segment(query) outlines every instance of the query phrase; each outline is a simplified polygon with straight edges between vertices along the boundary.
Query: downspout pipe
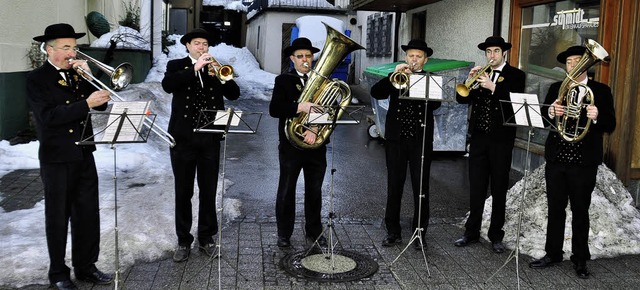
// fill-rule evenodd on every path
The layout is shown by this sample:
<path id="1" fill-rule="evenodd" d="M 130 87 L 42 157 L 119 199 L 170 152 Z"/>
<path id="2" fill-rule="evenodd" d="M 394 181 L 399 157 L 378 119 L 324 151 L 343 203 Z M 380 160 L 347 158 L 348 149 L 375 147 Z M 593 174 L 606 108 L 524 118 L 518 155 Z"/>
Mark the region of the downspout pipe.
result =
<path id="1" fill-rule="evenodd" d="M 503 0 L 495 0 L 494 5 L 494 9 L 493 30 L 493 36 L 501 36 L 501 28 L 503 4 Z"/>

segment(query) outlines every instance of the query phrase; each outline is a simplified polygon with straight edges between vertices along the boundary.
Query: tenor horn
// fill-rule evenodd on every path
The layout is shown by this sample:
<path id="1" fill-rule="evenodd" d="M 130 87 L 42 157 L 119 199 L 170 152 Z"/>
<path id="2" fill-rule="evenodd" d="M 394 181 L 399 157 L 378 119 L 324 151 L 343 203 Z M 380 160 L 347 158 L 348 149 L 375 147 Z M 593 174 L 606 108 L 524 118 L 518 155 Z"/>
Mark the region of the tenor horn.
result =
<path id="1" fill-rule="evenodd" d="M 333 120 L 339 120 L 347 106 L 351 103 L 351 91 L 348 85 L 344 81 L 329 78 L 331 74 L 336 67 L 350 52 L 365 48 L 323 22 L 327 31 L 327 35 L 325 43 L 321 53 L 306 83 L 303 91 L 298 99 L 298 103 L 305 102 L 310 102 L 315 104 L 319 107 L 338 107 L 331 115 Z M 335 128 L 335 124 L 321 125 L 316 125 L 316 141 L 313 145 L 305 143 L 303 133 L 311 128 L 309 124 L 309 116 L 308 112 L 300 112 L 296 117 L 287 119 L 286 123 L 285 134 L 287 138 L 293 146 L 302 149 L 313 149 L 318 148 L 326 142 Z"/>
<path id="2" fill-rule="evenodd" d="M 89 72 L 85 70 L 80 66 L 73 67 L 77 73 L 84 79 L 99 90 L 103 89 L 108 91 L 111 94 L 112 100 L 121 102 L 126 101 L 113 90 L 120 90 L 128 86 L 132 78 L 133 67 L 128 63 L 124 63 L 114 68 L 103 63 L 77 50 L 76 51 L 76 56 L 80 59 L 85 60 L 92 63 L 109 76 L 112 85 L 114 89 L 111 88 L 96 78 Z M 143 124 L 164 141 L 172 148 L 176 145 L 175 139 L 170 134 L 159 127 L 153 125 L 153 121 L 146 116 L 145 115 Z"/>
<path id="3" fill-rule="evenodd" d="M 566 74 L 566 77 L 561 84 L 558 95 L 557 102 L 565 106 L 564 115 L 556 119 L 556 126 L 561 137 L 568 142 L 577 142 L 584 138 L 589 129 L 591 123 L 591 119 L 581 120 L 581 114 L 586 106 L 585 103 L 594 104 L 594 96 L 592 90 L 587 86 L 575 80 L 592 66 L 600 62 L 609 62 L 609 54 L 602 46 L 592 39 L 588 39 L 585 45 L 587 49 L 580 60 L 572 70 Z M 582 99 L 578 99 L 577 88 L 582 87 L 586 93 Z"/>

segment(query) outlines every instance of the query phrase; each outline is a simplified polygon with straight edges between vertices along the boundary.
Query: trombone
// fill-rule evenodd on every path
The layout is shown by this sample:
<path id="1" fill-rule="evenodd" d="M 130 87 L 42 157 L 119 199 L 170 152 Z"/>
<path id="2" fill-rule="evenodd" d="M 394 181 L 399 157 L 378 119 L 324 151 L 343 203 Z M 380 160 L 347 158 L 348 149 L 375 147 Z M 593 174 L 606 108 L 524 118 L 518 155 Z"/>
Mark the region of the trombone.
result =
<path id="1" fill-rule="evenodd" d="M 80 76 L 86 80 L 97 89 L 105 89 L 110 93 L 112 97 L 121 102 L 126 101 L 114 91 L 115 89 L 117 91 L 125 88 L 131 82 L 133 69 L 129 63 L 123 63 L 115 68 L 102 63 L 97 60 L 78 50 L 75 50 L 77 58 L 91 62 L 110 77 L 111 83 L 114 88 L 114 90 L 109 87 L 99 80 L 94 77 L 80 66 L 74 68 Z M 176 144 L 175 139 L 170 134 L 159 127 L 153 126 L 153 121 L 145 116 L 143 124 L 169 145 L 172 149 Z"/>

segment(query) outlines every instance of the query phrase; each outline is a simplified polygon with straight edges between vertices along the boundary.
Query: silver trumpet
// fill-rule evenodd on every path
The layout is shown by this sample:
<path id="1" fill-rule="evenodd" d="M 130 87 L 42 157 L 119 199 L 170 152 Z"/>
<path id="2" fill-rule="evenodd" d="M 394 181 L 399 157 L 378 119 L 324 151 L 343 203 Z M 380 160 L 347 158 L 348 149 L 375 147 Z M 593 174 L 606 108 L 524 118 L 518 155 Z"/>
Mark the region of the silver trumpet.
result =
<path id="1" fill-rule="evenodd" d="M 86 54 L 76 50 L 76 55 L 77 59 L 84 60 L 92 63 L 109 76 L 114 89 L 112 89 L 96 78 L 88 72 L 79 66 L 74 67 L 74 70 L 84 79 L 96 88 L 106 90 L 112 95 L 112 100 L 122 102 L 126 101 L 113 90 L 121 90 L 128 86 L 132 78 L 133 68 L 129 63 L 123 63 L 115 68 L 102 63 Z M 153 121 L 145 116 L 143 124 L 164 141 L 172 148 L 176 145 L 175 139 L 166 131 L 159 127 L 153 126 Z"/>

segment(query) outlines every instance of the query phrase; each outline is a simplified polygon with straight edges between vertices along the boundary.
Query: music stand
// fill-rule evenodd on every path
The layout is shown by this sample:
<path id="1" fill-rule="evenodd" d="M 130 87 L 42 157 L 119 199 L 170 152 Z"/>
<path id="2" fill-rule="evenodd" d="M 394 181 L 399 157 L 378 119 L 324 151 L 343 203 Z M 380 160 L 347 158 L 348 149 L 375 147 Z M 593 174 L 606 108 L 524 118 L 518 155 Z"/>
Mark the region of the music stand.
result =
<path id="1" fill-rule="evenodd" d="M 308 112 L 309 116 L 308 121 L 306 125 L 329 125 L 335 129 L 335 125 L 356 125 L 361 123 L 364 106 L 341 106 L 338 104 L 331 106 L 312 106 Z M 331 161 L 329 199 L 329 210 L 327 223 L 320 235 L 314 241 L 305 254 L 306 257 L 311 253 L 315 246 L 321 250 L 321 254 L 326 258 L 321 261 L 328 260 L 331 262 L 330 268 L 335 272 L 335 246 L 341 244 L 334 226 L 334 220 L 336 216 L 333 205 L 334 183 L 334 175 L 336 171 L 334 164 L 334 151 L 332 147 L 331 154 Z M 325 235 L 328 231 L 328 247 L 325 249 L 319 245 L 318 240 Z M 343 110 L 342 117 L 346 116 L 349 118 L 340 119 L 336 118 L 339 114 Z M 336 138 L 334 135 L 334 145 Z M 334 236 L 336 240 L 334 243 Z"/>
<path id="2" fill-rule="evenodd" d="M 216 210 L 219 213 L 218 218 L 218 240 L 216 245 L 217 253 L 213 254 L 209 259 L 210 264 L 217 256 L 218 260 L 218 288 L 222 290 L 221 283 L 221 260 L 224 259 L 221 252 L 222 236 L 222 223 L 224 208 L 224 195 L 226 191 L 225 184 L 225 170 L 227 142 L 227 136 L 229 133 L 238 134 L 256 134 L 262 116 L 262 112 L 249 112 L 236 111 L 232 108 L 228 108 L 226 111 L 222 110 L 210 110 L 204 109 L 200 111 L 198 118 L 198 124 L 204 124 L 193 131 L 196 133 L 223 133 L 223 148 L 221 172 L 222 186 L 220 197 L 220 202 Z M 241 274 L 232 264 L 226 261 L 235 271 L 247 281 L 249 280 Z M 194 273 L 194 276 L 198 274 L 206 265 L 206 263 Z M 239 127 L 239 129 L 231 129 L 231 127 Z"/>
<path id="3" fill-rule="evenodd" d="M 530 167 L 530 145 L 533 134 L 533 129 L 536 128 L 550 130 L 545 127 L 545 120 L 541 113 L 537 95 L 533 94 L 513 93 L 513 91 L 510 95 L 511 101 L 499 100 L 503 103 L 510 103 L 513 107 L 514 115 L 506 118 L 503 110 L 503 125 L 528 128 L 525 160 L 525 164 L 523 180 L 523 187 L 521 192 L 520 201 L 518 208 L 518 224 L 516 230 L 516 240 L 514 248 L 501 267 L 500 267 L 484 282 L 485 284 L 491 279 L 514 258 L 516 262 L 516 268 L 517 288 L 520 289 L 519 264 L 519 247 L 523 210 L 523 205 L 527 189 L 527 179 L 529 175 Z M 551 123 L 547 117 L 547 123 Z"/>
<path id="4" fill-rule="evenodd" d="M 90 111 L 85 121 L 83 131 L 81 136 L 86 136 L 89 132 L 89 136 L 77 142 L 76 145 L 82 146 L 86 145 L 109 144 L 113 152 L 113 170 L 114 192 L 114 221 L 115 257 L 114 264 L 115 268 L 114 289 L 119 289 L 120 279 L 119 246 L 119 241 L 117 192 L 117 163 L 116 144 L 131 143 L 146 143 L 155 119 L 156 114 L 146 114 L 150 104 L 150 100 L 145 102 L 114 102 L 110 113 Z M 93 115 L 108 115 L 108 120 L 106 126 L 97 133 L 92 134 L 87 127 Z M 145 118 L 153 118 L 147 132 L 141 131 Z M 101 135 L 102 137 L 97 141 L 93 140 Z"/>
<path id="5" fill-rule="evenodd" d="M 455 83 L 455 77 L 450 77 L 446 80 L 444 76 L 434 74 L 427 72 L 422 73 L 412 73 L 409 77 L 409 84 L 408 88 L 404 90 L 400 89 L 399 99 L 415 101 L 424 101 L 424 118 L 422 121 L 423 132 L 421 148 L 421 161 L 419 198 L 418 205 L 418 218 L 417 225 L 408 243 L 393 261 L 389 264 L 390 268 L 413 243 L 417 239 L 420 244 L 420 248 L 429 278 L 431 276 L 426 256 L 423 237 L 424 228 L 421 221 L 422 211 L 422 202 L 424 198 L 428 198 L 424 193 L 423 183 L 424 175 L 424 164 L 425 154 L 424 150 L 426 143 L 426 133 L 428 113 L 428 101 L 451 102 L 455 100 L 454 95 L 447 91 L 444 87 Z"/>

